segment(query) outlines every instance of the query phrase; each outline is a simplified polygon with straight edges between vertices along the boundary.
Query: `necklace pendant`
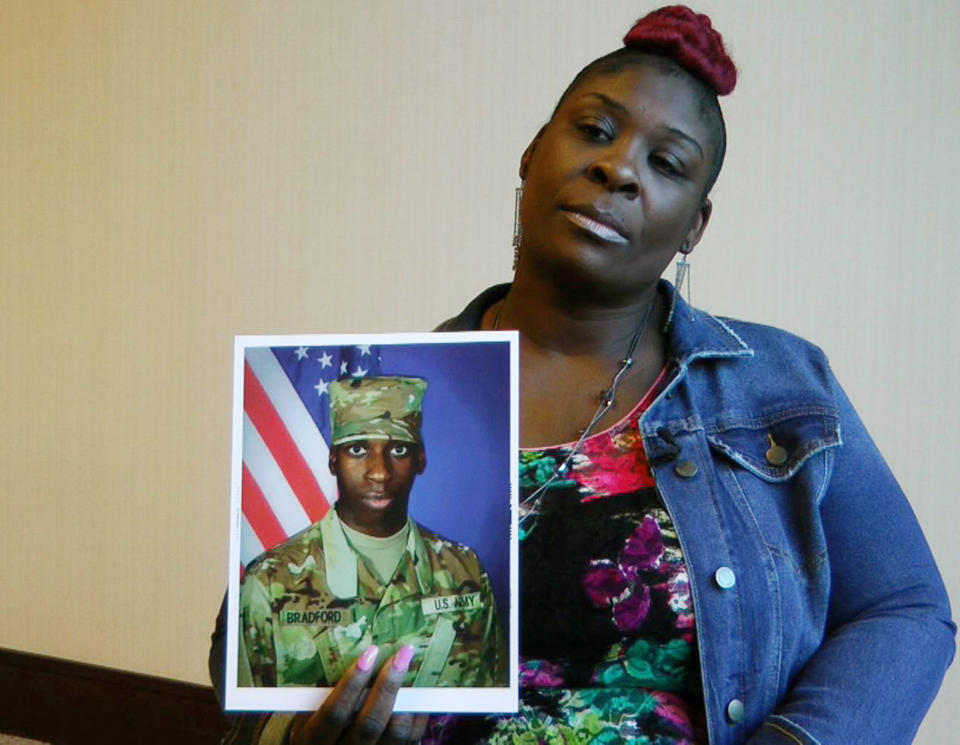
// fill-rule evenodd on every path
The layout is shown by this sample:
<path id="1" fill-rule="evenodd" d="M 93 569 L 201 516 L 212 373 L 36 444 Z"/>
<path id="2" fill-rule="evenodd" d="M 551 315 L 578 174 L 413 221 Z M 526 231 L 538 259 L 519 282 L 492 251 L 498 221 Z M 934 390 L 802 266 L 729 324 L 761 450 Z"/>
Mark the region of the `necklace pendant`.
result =
<path id="1" fill-rule="evenodd" d="M 533 531 L 537 525 L 539 512 L 536 504 L 530 505 L 520 505 L 520 515 L 518 521 L 518 537 L 521 542 L 525 540 Z"/>
<path id="2" fill-rule="evenodd" d="M 521 521 L 519 525 L 518 536 L 519 541 L 522 542 L 526 540 L 533 531 L 536 526 L 536 520 L 532 520 L 530 521 Z"/>

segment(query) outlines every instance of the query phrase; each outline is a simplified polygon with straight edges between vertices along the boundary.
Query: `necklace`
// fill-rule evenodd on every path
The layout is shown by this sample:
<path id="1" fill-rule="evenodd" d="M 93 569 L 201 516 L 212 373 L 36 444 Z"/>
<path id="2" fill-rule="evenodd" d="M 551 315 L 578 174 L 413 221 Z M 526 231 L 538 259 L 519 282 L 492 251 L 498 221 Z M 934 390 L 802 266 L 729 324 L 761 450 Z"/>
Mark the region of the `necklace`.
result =
<path id="1" fill-rule="evenodd" d="M 570 451 L 551 476 L 531 494 L 519 503 L 519 537 L 522 541 L 534 530 L 543 496 L 551 485 L 565 475 L 582 445 L 602 418 L 614 406 L 616 392 L 621 380 L 634 363 L 634 356 L 647 326 L 655 301 L 655 297 L 647 307 L 640 323 L 631 340 L 626 353 L 608 388 L 600 391 L 598 407 Z M 502 312 L 505 304 L 505 298 L 498 307 L 493 324 L 493 330 L 499 330 Z"/>

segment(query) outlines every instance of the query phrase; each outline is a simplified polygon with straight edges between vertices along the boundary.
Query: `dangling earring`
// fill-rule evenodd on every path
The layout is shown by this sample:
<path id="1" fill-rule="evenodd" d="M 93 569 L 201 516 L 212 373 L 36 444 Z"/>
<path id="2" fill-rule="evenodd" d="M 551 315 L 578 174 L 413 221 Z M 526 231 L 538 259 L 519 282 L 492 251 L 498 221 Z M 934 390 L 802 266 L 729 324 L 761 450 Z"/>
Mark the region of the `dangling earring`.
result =
<path id="1" fill-rule="evenodd" d="M 521 235 L 520 212 L 520 205 L 523 189 L 522 185 L 515 188 L 515 209 L 513 235 L 513 264 L 512 268 L 515 273 L 519 262 Z"/>
<path id="2" fill-rule="evenodd" d="M 676 273 L 674 285 L 674 292 L 663 329 L 664 333 L 668 330 L 674 314 L 677 299 L 681 294 L 683 283 L 688 274 L 690 269 L 690 265 L 687 261 L 687 255 L 688 249 L 685 243 L 681 248 L 681 256 L 676 265 Z M 688 290 L 688 303 L 692 303 L 691 284 L 688 280 L 687 284 Z"/>

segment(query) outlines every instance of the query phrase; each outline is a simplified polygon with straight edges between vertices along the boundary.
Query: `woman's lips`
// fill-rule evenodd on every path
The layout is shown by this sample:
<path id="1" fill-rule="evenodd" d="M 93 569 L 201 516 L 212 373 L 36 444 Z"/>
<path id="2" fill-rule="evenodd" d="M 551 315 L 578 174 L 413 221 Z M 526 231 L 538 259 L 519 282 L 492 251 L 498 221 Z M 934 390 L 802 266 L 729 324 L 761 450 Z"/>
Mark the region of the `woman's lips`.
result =
<path id="1" fill-rule="evenodd" d="M 568 220 L 604 241 L 617 244 L 624 245 L 629 243 L 628 239 L 618 230 L 600 221 L 580 212 L 568 209 L 563 211 Z"/>

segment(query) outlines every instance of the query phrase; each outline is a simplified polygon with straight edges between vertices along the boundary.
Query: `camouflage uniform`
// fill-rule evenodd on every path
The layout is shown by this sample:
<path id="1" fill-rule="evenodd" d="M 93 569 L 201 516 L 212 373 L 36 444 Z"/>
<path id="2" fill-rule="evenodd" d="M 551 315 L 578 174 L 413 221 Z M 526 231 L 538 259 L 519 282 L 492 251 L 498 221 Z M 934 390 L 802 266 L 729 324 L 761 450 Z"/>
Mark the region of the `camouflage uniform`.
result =
<path id="1" fill-rule="evenodd" d="M 405 684 L 420 686 L 506 686 L 506 657 L 488 578 L 473 550 L 443 538 L 408 519 L 409 531 L 406 549 L 390 582 L 384 586 L 361 556 L 348 543 L 334 509 L 319 522 L 264 555 L 250 566 L 242 582 L 240 599 L 241 627 L 238 682 L 240 686 L 331 686 L 371 642 L 380 646 L 383 661 L 407 642 L 416 650 Z"/>

